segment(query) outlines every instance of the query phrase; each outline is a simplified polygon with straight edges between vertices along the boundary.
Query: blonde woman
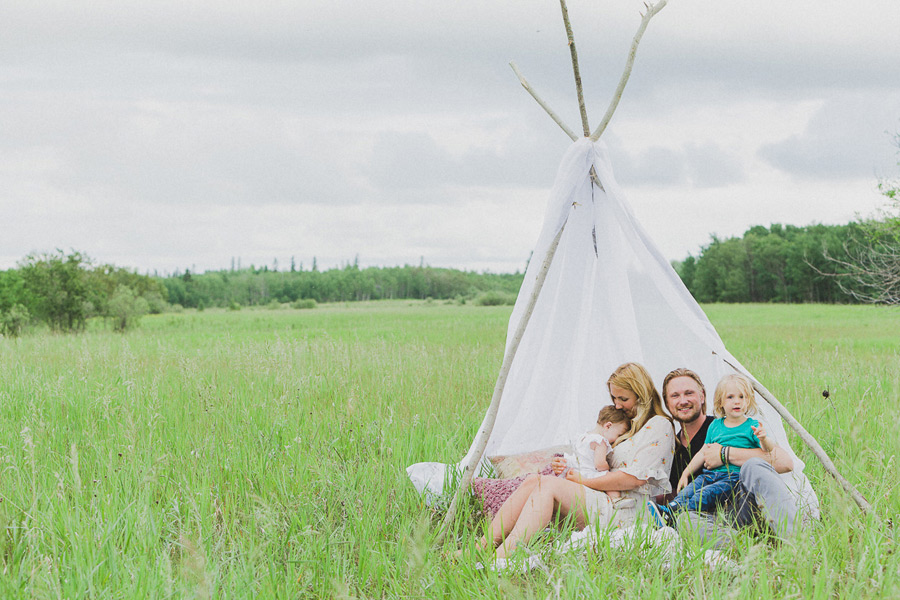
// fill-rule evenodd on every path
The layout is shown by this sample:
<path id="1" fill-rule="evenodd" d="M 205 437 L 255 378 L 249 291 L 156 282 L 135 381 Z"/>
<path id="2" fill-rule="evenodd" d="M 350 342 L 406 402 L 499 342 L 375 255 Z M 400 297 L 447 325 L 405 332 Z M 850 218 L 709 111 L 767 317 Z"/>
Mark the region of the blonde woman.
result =
<path id="1" fill-rule="evenodd" d="M 495 548 L 495 559 L 505 559 L 520 543 L 525 543 L 550 523 L 554 516 L 573 518 L 579 530 L 591 523 L 602 526 L 613 524 L 617 527 L 626 527 L 635 523 L 638 507 L 643 510 L 650 496 L 670 491 L 669 477 L 674 449 L 674 431 L 670 418 L 665 414 L 660 397 L 646 369 L 637 363 L 626 363 L 617 368 L 606 382 L 614 406 L 623 410 L 632 421 L 632 428 L 618 439 L 609 458 L 610 471 L 604 477 L 584 478 L 573 469 L 563 478 L 535 475 L 529 476 L 501 507 L 490 524 L 488 535 L 478 540 L 481 548 Z M 552 469 L 558 474 L 566 469 L 564 458 L 556 458 Z M 606 491 L 618 491 L 623 496 L 614 503 Z"/>

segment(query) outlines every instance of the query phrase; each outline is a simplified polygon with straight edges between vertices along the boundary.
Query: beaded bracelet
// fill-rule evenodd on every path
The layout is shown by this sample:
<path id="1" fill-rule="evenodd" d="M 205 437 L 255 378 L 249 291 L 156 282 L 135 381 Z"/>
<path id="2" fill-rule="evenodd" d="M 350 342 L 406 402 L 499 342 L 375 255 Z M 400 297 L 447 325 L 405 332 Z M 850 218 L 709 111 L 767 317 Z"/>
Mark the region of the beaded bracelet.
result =
<path id="1" fill-rule="evenodd" d="M 726 447 L 721 445 L 720 450 L 720 459 L 723 465 L 727 465 L 726 456 Z"/>

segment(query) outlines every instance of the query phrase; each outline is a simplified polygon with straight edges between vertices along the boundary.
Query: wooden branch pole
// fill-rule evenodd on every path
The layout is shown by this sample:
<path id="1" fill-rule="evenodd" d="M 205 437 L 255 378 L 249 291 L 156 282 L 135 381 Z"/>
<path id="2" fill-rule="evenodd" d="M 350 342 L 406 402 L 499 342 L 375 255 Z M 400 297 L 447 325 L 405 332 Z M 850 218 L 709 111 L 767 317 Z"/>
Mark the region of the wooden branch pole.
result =
<path id="1" fill-rule="evenodd" d="M 607 111 L 601 122 L 590 137 L 592 141 L 597 141 L 608 125 L 617 107 L 629 78 L 634 62 L 638 46 L 643 35 L 649 23 L 650 19 L 665 7 L 667 0 L 659 0 L 656 4 L 650 5 L 645 4 L 647 11 L 642 17 L 641 23 L 633 39 L 627 60 L 626 65 Z"/>
<path id="2" fill-rule="evenodd" d="M 460 500 L 468 490 L 475 471 L 482 459 L 498 413 L 501 398 L 510 369 L 542 288 L 565 227 L 564 222 L 548 249 L 536 278 L 533 290 L 509 347 L 505 354 L 483 427 L 479 430 L 475 444 L 475 453 L 464 469 L 459 487 L 444 518 L 441 531 L 438 535 L 436 543 L 440 545 L 455 517 Z"/>
<path id="3" fill-rule="evenodd" d="M 585 138 L 590 135 L 590 130 L 584 97 L 583 93 L 583 89 L 573 32 L 568 15 L 566 0 L 560 0 L 562 15 L 567 35 L 568 45 L 570 50 L 577 95 L 584 134 Z"/>
<path id="4" fill-rule="evenodd" d="M 516 75 L 520 83 L 523 87 L 568 136 L 572 141 L 576 141 L 578 137 L 571 128 L 566 125 L 559 116 L 535 91 L 524 77 L 515 63 L 511 61 L 509 64 Z"/>
<path id="5" fill-rule="evenodd" d="M 750 378 L 752 382 L 754 390 L 762 396 L 790 426 L 821 462 L 826 472 L 830 474 L 844 489 L 853 499 L 864 513 L 870 513 L 872 509 L 871 505 L 853 485 L 839 473 L 833 462 L 821 446 L 815 439 L 789 411 L 786 407 L 779 402 L 769 390 L 748 373 L 738 368 L 726 360 L 725 362 L 736 371 Z"/>

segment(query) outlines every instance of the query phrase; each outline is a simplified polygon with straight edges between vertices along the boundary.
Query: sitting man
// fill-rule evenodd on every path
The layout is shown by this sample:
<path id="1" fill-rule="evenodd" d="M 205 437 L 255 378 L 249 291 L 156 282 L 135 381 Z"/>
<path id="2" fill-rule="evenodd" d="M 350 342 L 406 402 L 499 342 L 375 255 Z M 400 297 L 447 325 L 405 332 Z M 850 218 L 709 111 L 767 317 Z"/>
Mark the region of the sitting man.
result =
<path id="1" fill-rule="evenodd" d="M 776 446 L 771 454 L 759 449 L 731 448 L 729 452 L 729 462 L 740 467 L 740 484 L 736 489 L 734 500 L 724 507 L 727 519 L 735 528 L 753 524 L 760 518 L 776 533 L 790 538 L 800 526 L 799 504 L 778 475 L 790 471 L 794 463 L 784 450 Z M 676 436 L 675 453 L 670 479 L 674 491 L 685 467 L 698 452 L 704 452 L 705 468 L 711 469 L 722 465 L 720 444 L 711 444 L 704 448 L 707 430 L 714 417 L 706 414 L 705 388 L 697 373 L 680 367 L 667 374 L 662 385 L 662 393 L 667 409 L 681 426 Z M 704 539 L 715 539 L 718 547 L 727 546 L 734 531 L 720 526 L 712 515 L 686 511 L 679 516 L 677 529 L 694 528 Z"/>

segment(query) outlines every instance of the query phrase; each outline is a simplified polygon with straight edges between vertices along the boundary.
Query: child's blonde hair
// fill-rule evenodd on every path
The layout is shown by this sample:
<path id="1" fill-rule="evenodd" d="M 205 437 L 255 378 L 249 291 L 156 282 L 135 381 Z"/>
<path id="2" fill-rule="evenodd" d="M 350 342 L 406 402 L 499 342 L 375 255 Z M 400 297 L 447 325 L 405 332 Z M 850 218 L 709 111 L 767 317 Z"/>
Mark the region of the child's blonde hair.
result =
<path id="1" fill-rule="evenodd" d="M 725 415 L 723 405 L 726 393 L 726 389 L 729 384 L 734 383 L 743 394 L 747 401 L 747 405 L 745 411 L 745 415 L 755 415 L 759 411 L 752 385 L 748 378 L 740 374 L 731 374 L 723 377 L 717 384 L 714 395 L 714 408 L 715 416 L 723 419 Z"/>

